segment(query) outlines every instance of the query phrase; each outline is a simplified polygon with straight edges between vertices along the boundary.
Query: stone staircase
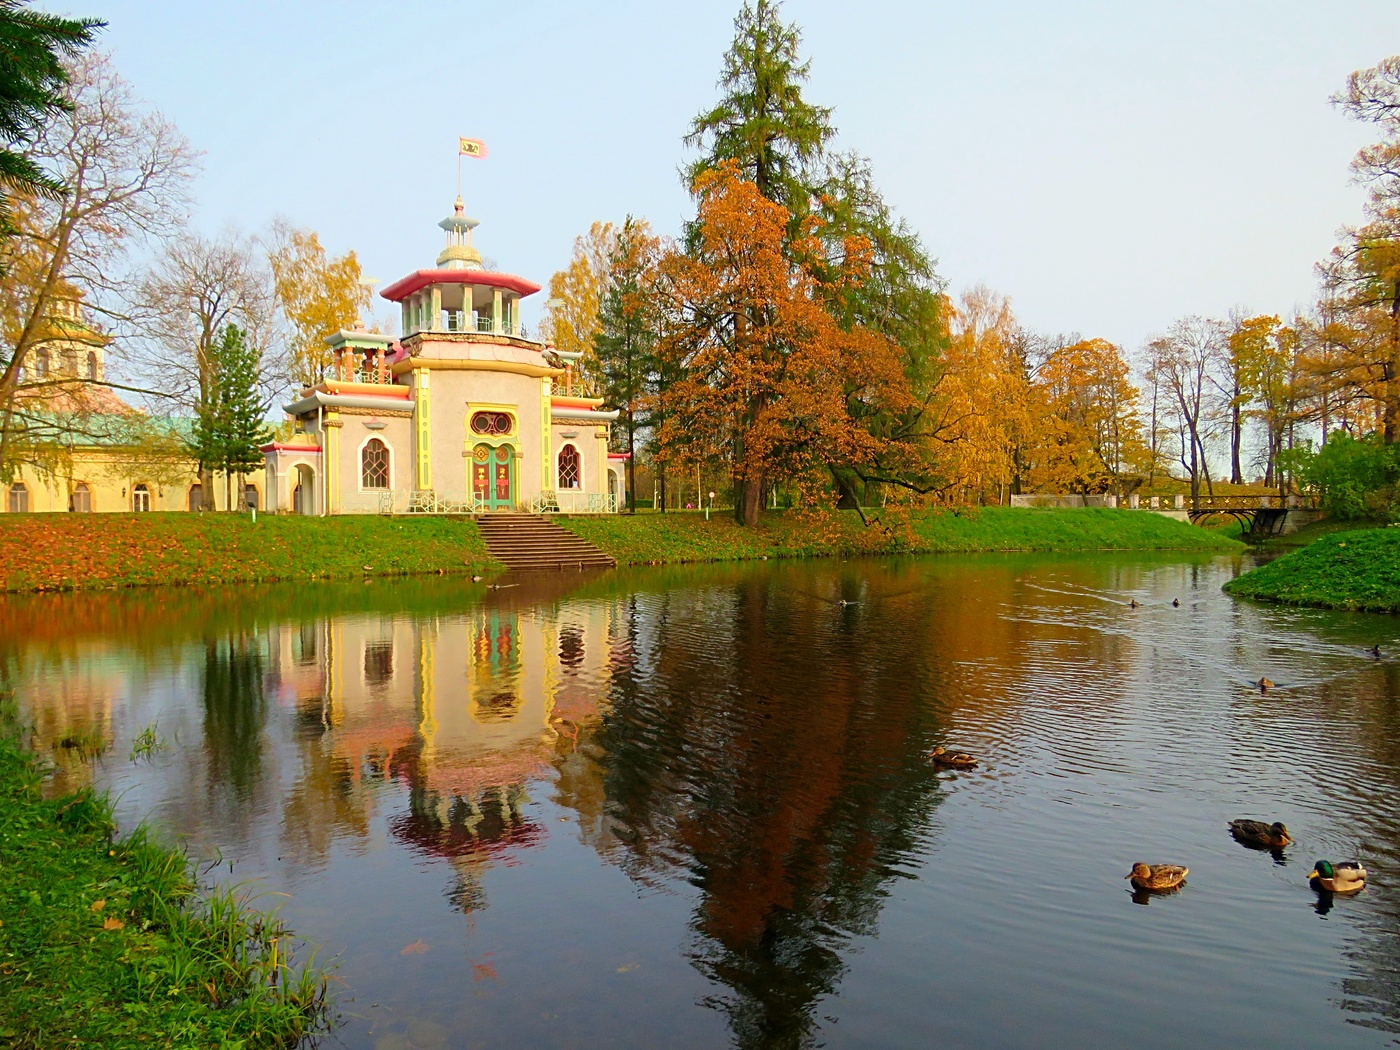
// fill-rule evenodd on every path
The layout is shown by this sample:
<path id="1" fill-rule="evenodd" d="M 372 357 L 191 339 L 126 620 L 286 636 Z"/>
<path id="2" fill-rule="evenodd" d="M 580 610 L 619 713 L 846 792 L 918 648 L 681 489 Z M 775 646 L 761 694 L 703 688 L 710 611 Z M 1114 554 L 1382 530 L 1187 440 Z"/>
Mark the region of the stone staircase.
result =
<path id="1" fill-rule="evenodd" d="M 616 567 L 616 561 L 585 540 L 560 526 L 540 516 L 508 513 L 477 515 L 476 519 L 489 553 L 512 571 L 549 571 L 578 570 Z"/>

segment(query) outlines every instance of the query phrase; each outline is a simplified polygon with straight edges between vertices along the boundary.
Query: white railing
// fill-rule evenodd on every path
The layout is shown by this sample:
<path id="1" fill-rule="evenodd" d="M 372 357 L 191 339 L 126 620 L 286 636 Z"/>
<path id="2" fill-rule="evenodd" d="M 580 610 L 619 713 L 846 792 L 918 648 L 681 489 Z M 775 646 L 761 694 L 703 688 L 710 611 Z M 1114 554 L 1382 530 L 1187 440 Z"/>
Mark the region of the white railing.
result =
<path id="1" fill-rule="evenodd" d="M 573 514 L 608 514 L 617 513 L 617 500 L 614 495 L 603 493 L 592 493 L 568 489 L 543 492 L 536 500 L 542 502 L 548 500 L 547 510 Z"/>

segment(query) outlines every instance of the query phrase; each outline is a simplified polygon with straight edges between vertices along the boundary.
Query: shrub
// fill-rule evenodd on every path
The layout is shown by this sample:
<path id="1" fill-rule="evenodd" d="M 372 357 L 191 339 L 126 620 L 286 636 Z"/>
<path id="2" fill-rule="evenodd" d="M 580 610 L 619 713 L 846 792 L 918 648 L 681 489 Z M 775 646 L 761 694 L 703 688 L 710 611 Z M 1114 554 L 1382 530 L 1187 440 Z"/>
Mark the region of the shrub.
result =
<path id="1" fill-rule="evenodd" d="M 1400 446 L 1385 444 L 1379 434 L 1370 434 L 1358 439 L 1344 432 L 1332 434 L 1321 448 L 1315 451 L 1308 447 L 1291 450 L 1280 455 L 1286 467 L 1298 481 L 1318 492 L 1325 507 L 1338 518 L 1351 520 L 1364 518 L 1393 517 L 1400 508 L 1400 493 L 1396 490 L 1400 477 Z"/>

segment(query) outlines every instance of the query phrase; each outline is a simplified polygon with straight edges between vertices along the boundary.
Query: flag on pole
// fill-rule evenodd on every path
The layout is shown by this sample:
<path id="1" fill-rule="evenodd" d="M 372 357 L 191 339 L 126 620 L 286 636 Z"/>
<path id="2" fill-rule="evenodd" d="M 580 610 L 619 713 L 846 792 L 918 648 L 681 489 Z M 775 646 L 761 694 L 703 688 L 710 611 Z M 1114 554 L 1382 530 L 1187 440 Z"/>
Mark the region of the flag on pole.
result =
<path id="1" fill-rule="evenodd" d="M 459 156 L 466 156 L 481 159 L 488 155 L 487 147 L 482 140 L 459 137 Z"/>

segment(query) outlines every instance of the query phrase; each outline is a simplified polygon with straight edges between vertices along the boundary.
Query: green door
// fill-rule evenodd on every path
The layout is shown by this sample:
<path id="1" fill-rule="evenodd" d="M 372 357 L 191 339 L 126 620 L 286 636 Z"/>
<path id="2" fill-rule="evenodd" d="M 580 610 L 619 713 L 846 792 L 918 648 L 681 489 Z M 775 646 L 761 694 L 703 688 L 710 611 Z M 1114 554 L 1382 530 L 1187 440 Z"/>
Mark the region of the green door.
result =
<path id="1" fill-rule="evenodd" d="M 494 446 L 479 444 L 473 448 L 471 490 L 475 498 L 485 505 L 488 510 L 511 509 L 515 504 L 514 481 L 514 458 L 511 445 Z"/>

